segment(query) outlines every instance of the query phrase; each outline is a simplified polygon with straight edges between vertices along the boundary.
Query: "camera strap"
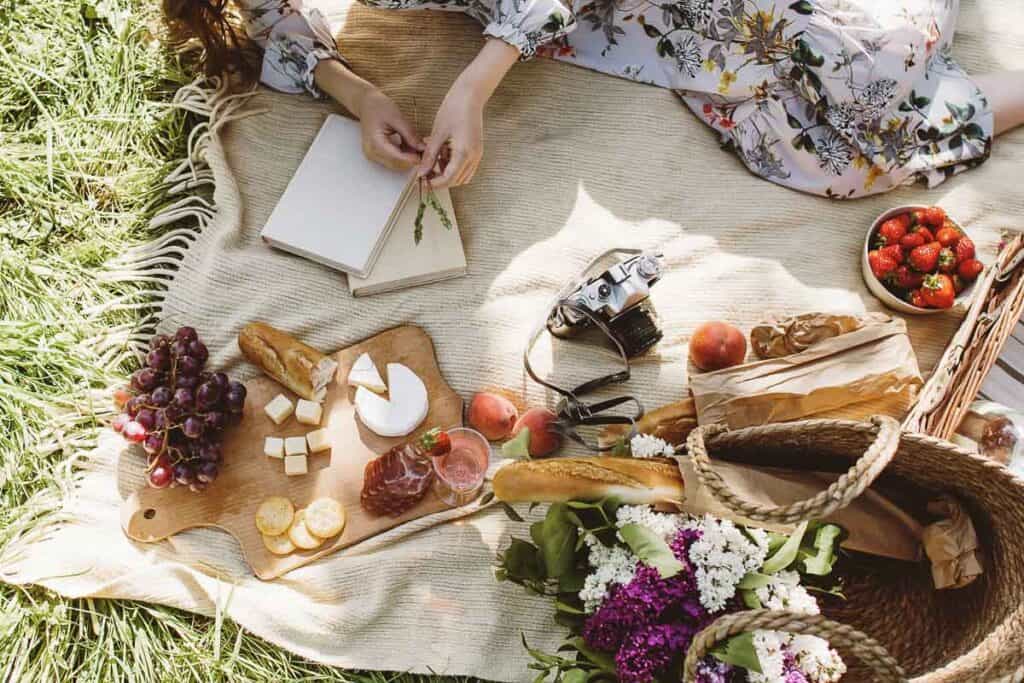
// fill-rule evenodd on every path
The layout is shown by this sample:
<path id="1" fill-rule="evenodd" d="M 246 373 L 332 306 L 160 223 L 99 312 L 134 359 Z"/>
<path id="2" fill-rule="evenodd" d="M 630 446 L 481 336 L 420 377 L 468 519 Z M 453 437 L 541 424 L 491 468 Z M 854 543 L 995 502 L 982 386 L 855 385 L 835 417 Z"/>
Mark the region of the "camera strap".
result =
<path id="1" fill-rule="evenodd" d="M 524 366 L 529 376 L 539 384 L 563 396 L 555 410 L 557 416 L 556 429 L 564 436 L 592 450 L 599 451 L 611 450 L 614 446 L 602 446 L 596 442 L 590 442 L 579 432 L 578 427 L 623 424 L 633 424 L 644 415 L 644 406 L 635 396 L 625 395 L 591 403 L 581 400 L 582 396 L 609 385 L 628 381 L 631 375 L 628 356 L 621 344 L 604 321 L 591 311 L 566 298 L 560 298 L 552 305 L 567 308 L 589 319 L 613 344 L 624 366 L 623 370 L 590 380 L 570 389 L 560 387 L 538 376 L 530 363 L 530 353 L 542 334 L 547 331 L 546 322 L 542 322 L 530 339 L 524 352 Z M 606 412 L 627 403 L 634 403 L 635 415 L 606 414 Z M 629 434 L 630 439 L 635 433 L 635 425 Z"/>

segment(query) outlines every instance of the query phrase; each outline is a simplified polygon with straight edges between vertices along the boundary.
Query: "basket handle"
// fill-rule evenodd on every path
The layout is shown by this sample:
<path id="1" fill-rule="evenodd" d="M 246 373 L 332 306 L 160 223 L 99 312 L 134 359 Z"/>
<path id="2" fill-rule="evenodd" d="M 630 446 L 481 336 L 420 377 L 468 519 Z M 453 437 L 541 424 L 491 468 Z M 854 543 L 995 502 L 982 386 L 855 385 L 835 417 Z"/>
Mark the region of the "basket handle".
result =
<path id="1" fill-rule="evenodd" d="M 783 506 L 773 506 L 751 503 L 736 495 L 713 468 L 706 447 L 705 437 L 726 432 L 724 425 L 708 425 L 694 429 L 687 438 L 687 445 L 698 479 L 715 500 L 736 514 L 758 521 L 790 524 L 809 519 L 821 519 L 848 505 L 868 488 L 894 457 L 900 442 L 900 425 L 895 419 L 885 416 L 874 416 L 869 419 L 878 430 L 875 440 L 849 470 L 823 491 L 810 498 Z M 772 431 L 773 425 L 755 429 L 763 432 Z"/>
<path id="2" fill-rule="evenodd" d="M 876 640 L 853 628 L 831 620 L 821 615 L 806 615 L 783 611 L 757 609 L 728 614 L 717 619 L 695 636 L 685 658 L 683 679 L 685 683 L 693 683 L 696 678 L 697 665 L 717 643 L 738 634 L 758 630 L 782 631 L 794 634 L 818 636 L 826 640 L 833 646 L 851 653 L 874 673 L 876 679 L 887 683 L 906 680 L 905 673 L 898 663 Z"/>

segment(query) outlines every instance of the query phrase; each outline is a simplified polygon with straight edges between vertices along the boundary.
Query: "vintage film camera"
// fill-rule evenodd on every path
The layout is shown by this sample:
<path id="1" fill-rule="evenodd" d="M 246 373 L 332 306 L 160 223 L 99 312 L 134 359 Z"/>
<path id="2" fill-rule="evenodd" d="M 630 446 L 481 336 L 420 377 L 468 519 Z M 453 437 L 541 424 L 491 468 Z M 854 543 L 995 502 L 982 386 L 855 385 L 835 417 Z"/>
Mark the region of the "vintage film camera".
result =
<path id="1" fill-rule="evenodd" d="M 586 280 L 563 295 L 560 303 L 551 310 L 546 325 L 551 334 L 561 338 L 570 338 L 595 325 L 600 326 L 621 345 L 627 357 L 631 358 L 643 354 L 662 339 L 663 333 L 660 328 L 656 312 L 649 297 L 650 289 L 661 277 L 662 269 L 661 254 L 634 250 L 616 250 L 632 255 L 613 265 L 603 272 Z"/>

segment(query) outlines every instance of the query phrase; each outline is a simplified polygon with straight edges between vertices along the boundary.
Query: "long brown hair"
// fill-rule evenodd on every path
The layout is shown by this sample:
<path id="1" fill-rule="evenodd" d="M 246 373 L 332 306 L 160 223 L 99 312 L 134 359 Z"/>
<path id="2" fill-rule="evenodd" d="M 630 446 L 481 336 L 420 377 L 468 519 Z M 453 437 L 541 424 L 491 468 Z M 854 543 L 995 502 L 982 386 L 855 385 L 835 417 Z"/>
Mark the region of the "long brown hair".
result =
<path id="1" fill-rule="evenodd" d="M 172 44 L 195 62 L 208 75 L 232 75 L 246 84 L 254 81 L 258 72 L 258 57 L 244 30 L 239 26 L 237 14 L 228 0 L 163 0 L 163 8 Z"/>

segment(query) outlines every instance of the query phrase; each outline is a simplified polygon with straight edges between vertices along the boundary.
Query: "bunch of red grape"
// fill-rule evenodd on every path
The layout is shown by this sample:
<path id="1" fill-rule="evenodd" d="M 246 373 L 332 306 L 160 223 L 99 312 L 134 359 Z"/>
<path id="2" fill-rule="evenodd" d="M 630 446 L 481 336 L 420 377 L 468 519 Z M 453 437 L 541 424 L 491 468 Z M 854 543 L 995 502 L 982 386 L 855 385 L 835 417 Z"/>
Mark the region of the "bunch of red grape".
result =
<path id="1" fill-rule="evenodd" d="M 113 427 L 129 441 L 141 444 L 148 457 L 148 482 L 155 488 L 180 485 L 199 492 L 216 478 L 223 461 L 220 445 L 225 427 L 240 420 L 246 396 L 246 387 L 221 372 L 211 373 L 203 370 L 209 352 L 192 327 L 180 327 L 173 337 L 158 335 L 151 340 L 145 366 L 132 374 L 130 388 L 115 391 L 115 400 L 124 410 L 113 420 Z"/>

